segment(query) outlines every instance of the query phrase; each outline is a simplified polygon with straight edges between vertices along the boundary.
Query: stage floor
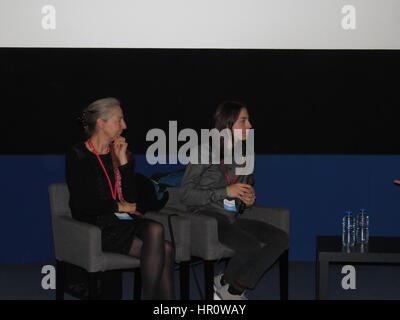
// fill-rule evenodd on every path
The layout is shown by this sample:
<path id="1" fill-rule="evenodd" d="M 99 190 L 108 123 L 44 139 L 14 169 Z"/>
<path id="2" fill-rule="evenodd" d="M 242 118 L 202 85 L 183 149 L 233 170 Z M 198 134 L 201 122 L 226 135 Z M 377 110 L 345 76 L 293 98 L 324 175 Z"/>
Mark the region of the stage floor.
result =
<path id="1" fill-rule="evenodd" d="M 389 265 L 385 266 L 365 265 L 355 265 L 356 271 L 356 289 L 343 290 L 340 283 L 345 275 L 341 273 L 343 265 L 333 265 L 330 270 L 329 287 L 329 299 L 334 300 L 340 299 L 349 300 L 355 299 L 378 300 L 400 300 L 400 266 Z M 43 275 L 40 270 L 45 264 L 0 264 L 0 300 L 55 300 L 55 290 L 44 290 L 41 284 Z M 314 262 L 289 262 L 289 299 L 300 300 L 313 300 L 315 287 Z M 279 270 L 276 264 L 261 280 L 255 290 L 248 291 L 248 297 L 252 300 L 279 300 Z M 133 285 L 133 273 L 128 272 L 123 274 L 123 299 L 132 299 Z M 191 285 L 190 292 L 192 300 L 199 300 L 200 296 L 193 272 L 191 272 Z M 192 267 L 196 274 L 203 292 L 203 266 L 199 264 Z M 174 272 L 177 294 L 179 286 L 179 271 Z M 224 267 L 224 263 L 216 264 L 216 272 Z M 64 299 L 75 299 L 66 294 Z"/>

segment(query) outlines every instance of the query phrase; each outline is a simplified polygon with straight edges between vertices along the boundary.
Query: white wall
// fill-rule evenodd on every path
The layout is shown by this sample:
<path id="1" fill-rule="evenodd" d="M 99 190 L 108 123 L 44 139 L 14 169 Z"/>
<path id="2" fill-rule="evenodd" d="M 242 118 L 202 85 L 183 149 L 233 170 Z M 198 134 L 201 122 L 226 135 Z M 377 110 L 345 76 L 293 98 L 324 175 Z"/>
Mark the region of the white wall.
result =
<path id="1" fill-rule="evenodd" d="M 400 0 L 230 0 L 0 0 L 0 47 L 93 47 L 136 48 L 243 48 L 312 49 L 400 49 Z M 342 21 L 350 12 L 341 13 L 344 5 L 352 5 L 355 10 L 355 19 L 345 21 L 356 28 L 347 30 L 343 28 Z M 52 25 L 47 12 L 41 13 L 44 5 L 52 5 L 55 10 L 55 29 L 45 30 L 41 24 Z"/>

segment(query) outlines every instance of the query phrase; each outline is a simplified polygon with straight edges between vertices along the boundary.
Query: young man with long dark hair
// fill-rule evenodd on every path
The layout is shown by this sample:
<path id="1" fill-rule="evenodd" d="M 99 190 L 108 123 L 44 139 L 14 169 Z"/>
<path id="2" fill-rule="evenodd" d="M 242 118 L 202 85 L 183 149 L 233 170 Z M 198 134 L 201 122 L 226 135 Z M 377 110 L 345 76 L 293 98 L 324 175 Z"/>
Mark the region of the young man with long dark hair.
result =
<path id="1" fill-rule="evenodd" d="M 267 269 L 277 260 L 280 255 L 288 246 L 288 235 L 283 231 L 266 223 L 246 218 L 246 214 L 252 210 L 265 210 L 260 206 L 254 206 L 256 195 L 252 185 L 254 181 L 254 173 L 243 175 L 237 175 L 236 169 L 241 166 L 233 156 L 231 163 L 224 161 L 225 154 L 220 152 L 221 159 L 220 163 L 188 163 L 180 190 L 182 203 L 186 205 L 190 211 L 199 214 L 214 217 L 218 223 L 218 236 L 221 243 L 234 250 L 235 254 L 230 260 L 223 274 L 217 275 L 214 279 L 214 287 L 216 296 L 223 300 L 247 300 L 244 290 L 254 288 L 257 283 Z M 215 128 L 219 130 L 231 129 L 234 143 L 228 144 L 228 148 L 231 152 L 241 142 L 244 146 L 251 126 L 248 109 L 244 104 L 231 101 L 226 101 L 219 105 L 214 116 Z"/>

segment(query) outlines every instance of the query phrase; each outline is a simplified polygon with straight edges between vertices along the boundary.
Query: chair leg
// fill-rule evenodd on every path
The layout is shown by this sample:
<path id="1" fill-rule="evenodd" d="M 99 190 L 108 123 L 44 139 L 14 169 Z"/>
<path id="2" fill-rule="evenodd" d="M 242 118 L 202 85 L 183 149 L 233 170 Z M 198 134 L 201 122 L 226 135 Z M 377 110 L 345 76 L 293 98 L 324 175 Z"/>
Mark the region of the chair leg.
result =
<path id="1" fill-rule="evenodd" d="M 101 280 L 101 287 L 100 300 L 122 300 L 123 296 L 123 284 L 122 286 L 123 279 L 122 270 L 109 270 L 104 272 L 103 272 Z"/>
<path id="2" fill-rule="evenodd" d="M 63 262 L 56 260 L 56 300 L 64 300 L 64 273 Z"/>
<path id="3" fill-rule="evenodd" d="M 288 267 L 289 263 L 288 259 L 289 255 L 289 250 L 285 250 L 282 254 L 279 259 L 280 279 L 280 299 L 283 300 L 288 300 L 288 284 L 289 272 Z"/>
<path id="4" fill-rule="evenodd" d="M 134 300 L 140 300 L 141 298 L 142 285 L 142 281 L 141 277 L 140 268 L 136 268 L 134 271 L 134 294 L 133 296 Z"/>
<path id="5" fill-rule="evenodd" d="M 185 261 L 180 263 L 180 290 L 181 300 L 189 300 L 190 292 L 190 273 L 189 262 Z"/>
<path id="6" fill-rule="evenodd" d="M 88 275 L 89 297 L 88 295 L 89 300 L 97 300 L 99 297 L 98 287 L 98 283 L 100 272 L 89 272 Z"/>
<path id="7" fill-rule="evenodd" d="M 214 296 L 213 279 L 214 281 L 214 261 L 205 260 L 204 263 L 205 286 L 205 300 L 213 300 Z"/>

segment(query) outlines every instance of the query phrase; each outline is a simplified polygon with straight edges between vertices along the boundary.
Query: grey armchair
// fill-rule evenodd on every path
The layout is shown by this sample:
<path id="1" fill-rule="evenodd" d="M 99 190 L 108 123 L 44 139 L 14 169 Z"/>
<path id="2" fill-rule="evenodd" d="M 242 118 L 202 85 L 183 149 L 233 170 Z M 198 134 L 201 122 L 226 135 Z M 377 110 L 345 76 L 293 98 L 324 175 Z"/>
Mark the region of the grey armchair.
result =
<path id="1" fill-rule="evenodd" d="M 214 291 L 213 289 L 214 267 L 214 263 L 219 260 L 232 257 L 235 252 L 218 241 L 217 221 L 214 218 L 193 213 L 188 213 L 185 206 L 179 200 L 179 188 L 169 188 L 170 199 L 166 208 L 167 209 L 191 220 L 191 254 L 193 258 L 198 258 L 202 259 L 204 263 L 205 281 L 205 296 L 206 300 L 212 300 Z M 284 231 L 289 235 L 290 227 L 290 214 L 288 210 L 275 207 L 257 206 L 253 206 L 248 214 L 246 214 L 246 218 L 265 222 L 278 228 Z M 282 300 L 288 300 L 288 263 L 289 247 L 278 258 L 280 271 L 280 296 Z"/>
<path id="2" fill-rule="evenodd" d="M 134 299 L 139 299 L 141 289 L 139 267 L 140 269 L 140 260 L 130 256 L 107 252 L 103 252 L 101 246 L 101 230 L 96 226 L 78 221 L 72 218 L 68 203 L 69 199 L 69 192 L 66 184 L 62 183 L 49 185 L 49 196 L 52 218 L 53 235 L 55 248 L 56 266 L 56 300 L 63 299 L 65 290 L 64 285 L 64 269 L 65 265 L 70 264 L 77 266 L 87 271 L 88 275 L 89 295 L 89 299 L 94 299 L 98 298 L 98 279 L 105 271 L 116 270 L 135 270 Z M 178 216 L 170 216 L 164 213 L 148 212 L 145 217 L 153 219 L 163 224 L 166 232 L 166 239 L 171 240 L 171 236 L 169 228 L 169 219 L 171 222 L 175 243 L 175 262 L 181 265 L 180 271 L 181 279 L 180 287 L 182 299 L 187 299 L 189 292 L 189 270 L 188 263 L 190 259 L 190 221 L 186 218 Z"/>

